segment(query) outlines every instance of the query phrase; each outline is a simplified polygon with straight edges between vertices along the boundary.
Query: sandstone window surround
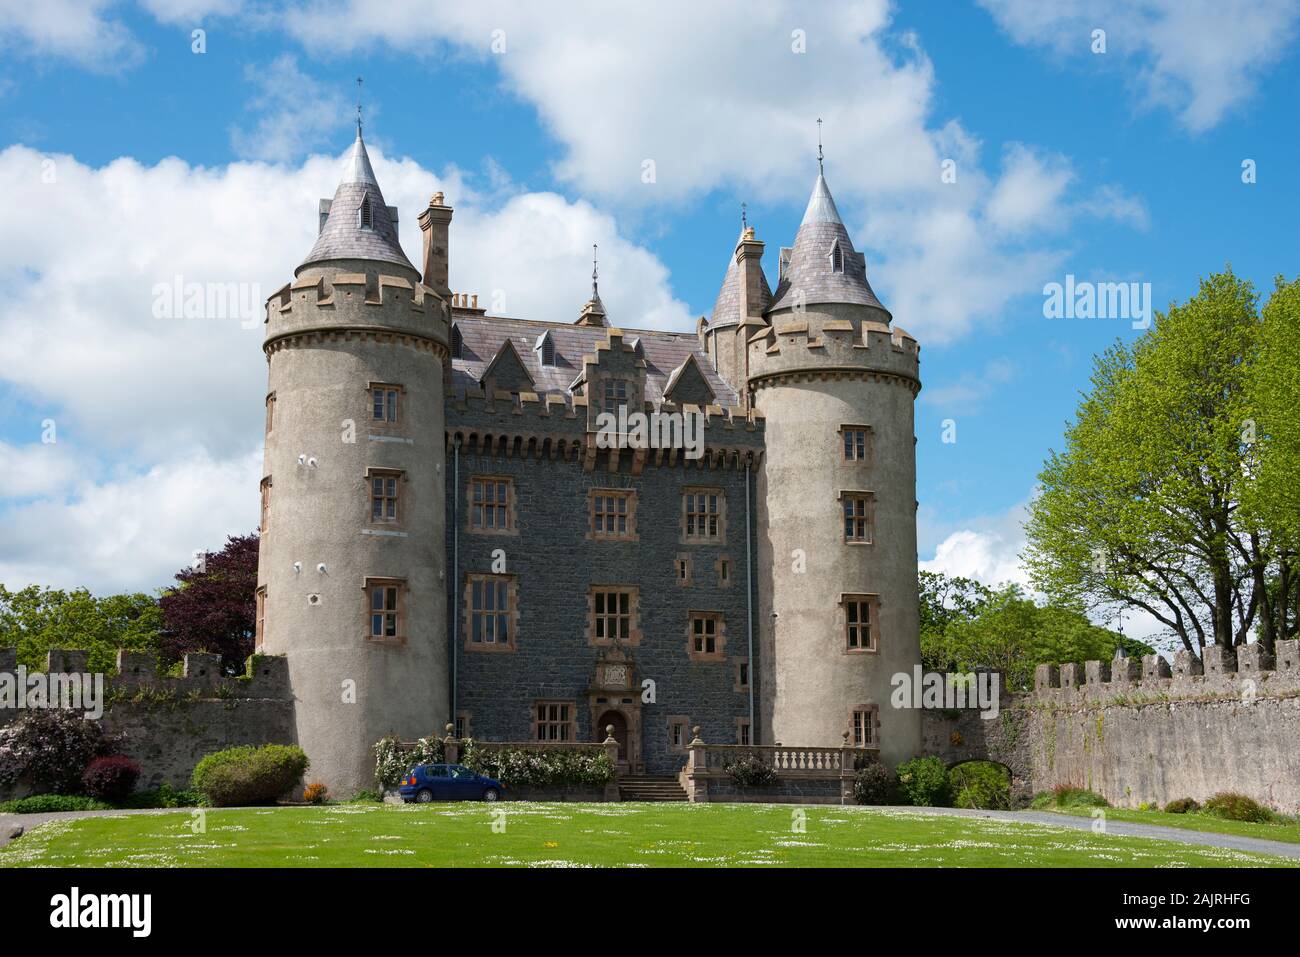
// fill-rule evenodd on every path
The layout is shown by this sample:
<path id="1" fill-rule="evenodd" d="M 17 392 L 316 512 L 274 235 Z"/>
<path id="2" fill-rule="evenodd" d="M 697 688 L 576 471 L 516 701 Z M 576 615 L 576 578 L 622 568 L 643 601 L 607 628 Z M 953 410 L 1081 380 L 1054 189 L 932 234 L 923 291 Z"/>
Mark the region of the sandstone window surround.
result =
<path id="1" fill-rule="evenodd" d="M 692 583 L 693 563 L 691 554 L 686 553 L 679 553 L 674 560 L 674 579 L 679 587 L 690 587 Z"/>
<path id="2" fill-rule="evenodd" d="M 689 658 L 696 662 L 725 661 L 725 617 L 720 611 L 688 611 L 687 630 L 687 650 Z"/>
<path id="3" fill-rule="evenodd" d="M 636 518 L 637 504 L 637 494 L 634 489 L 618 488 L 593 488 L 588 490 L 589 524 L 588 539 L 600 541 L 638 541 Z"/>
<path id="4" fill-rule="evenodd" d="M 871 426 L 847 424 L 840 427 L 841 463 L 847 465 L 871 465 L 873 456 L 873 430 Z"/>
<path id="5" fill-rule="evenodd" d="M 723 588 L 727 588 L 731 587 L 732 581 L 732 563 L 729 555 L 719 555 L 715 563 L 715 570 L 717 574 L 718 587 Z"/>
<path id="6" fill-rule="evenodd" d="M 398 469 L 371 467 L 366 470 L 366 478 L 370 504 L 368 521 L 372 525 L 382 525 L 386 527 L 400 527 L 402 511 L 399 507 L 401 492 L 406 480 L 405 471 Z"/>
<path id="7" fill-rule="evenodd" d="M 273 391 L 266 396 L 266 408 L 265 431 L 266 435 L 270 435 L 273 429 L 274 419 L 274 412 L 276 400 L 276 393 Z"/>
<path id="8" fill-rule="evenodd" d="M 639 626 L 639 587 L 627 585 L 591 585 L 588 590 L 588 614 L 587 637 L 590 646 L 609 646 L 620 644 L 634 647 L 640 644 L 642 633 Z"/>
<path id="9" fill-rule="evenodd" d="M 876 653 L 879 649 L 880 633 L 879 604 L 879 596 L 874 594 L 851 594 L 847 593 L 840 596 L 840 608 L 839 617 L 842 624 L 845 641 L 844 654 Z"/>
<path id="10" fill-rule="evenodd" d="M 869 545 L 874 542 L 875 492 L 863 490 L 841 491 L 840 497 L 843 520 L 843 540 L 846 544 Z"/>
<path id="11" fill-rule="evenodd" d="M 719 487 L 687 486 L 682 491 L 681 541 L 685 543 L 723 545 L 726 541 L 726 492 Z"/>
<path id="12" fill-rule="evenodd" d="M 735 717 L 736 737 L 736 741 L 737 745 L 748 746 L 752 745 L 751 723 L 747 717 Z"/>
<path id="13" fill-rule="evenodd" d="M 468 513 L 467 518 L 469 531 L 479 534 L 504 535 L 517 535 L 516 518 L 516 497 L 513 477 L 501 475 L 472 475 L 467 484 Z"/>
<path id="14" fill-rule="evenodd" d="M 514 652 L 517 647 L 517 582 L 513 574 L 472 574 L 467 574 L 464 598 L 466 607 L 464 645 L 465 650 L 479 652 Z"/>
<path id="15" fill-rule="evenodd" d="M 256 593 L 255 636 L 255 651 L 260 651 L 264 645 L 267 586 L 263 585 L 257 588 Z"/>
<path id="16" fill-rule="evenodd" d="M 686 753 L 691 737 L 689 732 L 690 724 L 689 715 L 671 715 L 667 717 L 668 748 L 671 753 Z"/>
<path id="17" fill-rule="evenodd" d="M 400 384 L 372 381 L 367 384 L 370 412 L 369 421 L 372 428 L 385 429 L 394 429 L 399 428 L 404 387 Z"/>
<path id="18" fill-rule="evenodd" d="M 571 701 L 554 701 L 540 700 L 535 703 L 532 733 L 533 739 L 539 741 L 569 741 L 576 740 L 576 704 Z"/>
<path id="19" fill-rule="evenodd" d="M 404 644 L 406 639 L 405 624 L 406 580 L 396 578 L 367 577 L 364 581 L 364 589 L 368 622 L 367 629 L 367 640 L 378 643 Z"/>
<path id="20" fill-rule="evenodd" d="M 272 477 L 268 475 L 262 479 L 260 484 L 261 498 L 260 523 L 259 530 L 260 534 L 265 534 L 269 528 L 269 524 L 271 497 Z"/>
<path id="21" fill-rule="evenodd" d="M 850 713 L 850 720 L 851 740 L 854 747 L 879 749 L 880 735 L 879 706 L 873 704 L 863 704 L 854 707 Z"/>
<path id="22" fill-rule="evenodd" d="M 741 658 L 734 661 L 735 669 L 733 690 L 738 693 L 744 693 L 749 691 L 751 679 L 750 672 L 750 664 L 747 658 Z"/>
<path id="23" fill-rule="evenodd" d="M 604 379 L 601 411 L 618 415 L 619 411 L 629 407 L 629 401 L 630 389 L 629 384 L 626 380 L 609 377 Z"/>

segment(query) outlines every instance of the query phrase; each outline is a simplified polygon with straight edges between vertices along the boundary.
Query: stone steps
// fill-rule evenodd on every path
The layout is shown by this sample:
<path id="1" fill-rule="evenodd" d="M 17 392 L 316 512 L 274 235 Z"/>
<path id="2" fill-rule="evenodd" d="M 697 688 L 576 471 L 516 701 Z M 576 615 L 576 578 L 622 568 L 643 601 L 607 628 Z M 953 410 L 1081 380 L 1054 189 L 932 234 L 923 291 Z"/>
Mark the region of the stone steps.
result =
<path id="1" fill-rule="evenodd" d="M 683 802 L 687 801 L 687 795 L 675 776 L 628 775 L 618 778 L 620 801 Z"/>

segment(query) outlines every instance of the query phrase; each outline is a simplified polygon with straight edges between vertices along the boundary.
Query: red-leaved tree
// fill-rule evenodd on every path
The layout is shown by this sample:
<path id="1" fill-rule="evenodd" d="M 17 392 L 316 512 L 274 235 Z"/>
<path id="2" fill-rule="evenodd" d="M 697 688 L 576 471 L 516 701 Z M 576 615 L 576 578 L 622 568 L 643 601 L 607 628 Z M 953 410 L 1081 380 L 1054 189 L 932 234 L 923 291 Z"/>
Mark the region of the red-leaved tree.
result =
<path id="1" fill-rule="evenodd" d="M 240 536 L 230 536 L 221 552 L 209 553 L 198 567 L 186 568 L 176 574 L 177 586 L 167 591 L 159 601 L 164 616 L 163 657 L 171 663 L 190 651 L 222 654 L 224 668 L 229 673 L 241 672 L 245 661 L 254 649 L 258 552 L 258 534 Z"/>

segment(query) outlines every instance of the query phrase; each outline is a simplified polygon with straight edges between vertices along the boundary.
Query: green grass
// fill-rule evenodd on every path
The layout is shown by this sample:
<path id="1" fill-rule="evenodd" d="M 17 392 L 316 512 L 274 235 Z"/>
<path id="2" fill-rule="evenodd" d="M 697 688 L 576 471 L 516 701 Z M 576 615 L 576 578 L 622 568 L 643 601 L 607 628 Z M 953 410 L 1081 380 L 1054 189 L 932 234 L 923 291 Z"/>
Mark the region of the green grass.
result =
<path id="1" fill-rule="evenodd" d="M 1271 824 L 1253 823 L 1227 820 L 1200 813 L 1176 814 L 1153 810 L 1137 810 L 1113 808 L 1105 808 L 1105 814 L 1109 820 L 1156 825 L 1186 830 L 1242 836 L 1288 843 L 1300 843 L 1300 823 L 1295 822 Z M 1094 809 L 1085 807 L 1067 808 L 1048 807 L 1044 809 L 1079 816 L 1090 817 Z"/>
<path id="2" fill-rule="evenodd" d="M 356 804 L 319 807 L 206 810 L 206 831 L 193 834 L 191 812 L 66 819 L 42 825 L 0 851 L 0 866 L 659 866 L 1216 866 L 1235 865 L 1296 866 L 1299 862 L 1268 856 L 1011 821 L 938 816 L 898 808 L 700 804 L 538 804 L 397 806 Z"/>

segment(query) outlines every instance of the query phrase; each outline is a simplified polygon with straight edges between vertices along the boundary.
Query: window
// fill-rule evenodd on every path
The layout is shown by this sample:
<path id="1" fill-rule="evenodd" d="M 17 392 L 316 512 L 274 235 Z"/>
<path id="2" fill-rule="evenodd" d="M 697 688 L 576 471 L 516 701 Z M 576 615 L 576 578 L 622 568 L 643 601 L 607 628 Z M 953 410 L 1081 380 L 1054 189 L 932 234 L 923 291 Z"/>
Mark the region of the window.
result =
<path id="1" fill-rule="evenodd" d="M 862 651 L 873 652 L 877 650 L 878 627 L 878 597 L 873 595 L 845 595 L 840 599 L 844 609 L 846 644 L 846 651 Z"/>
<path id="2" fill-rule="evenodd" d="M 841 430 L 843 446 L 843 462 L 863 462 L 868 461 L 870 452 L 870 428 L 863 426 L 844 426 Z"/>
<path id="3" fill-rule="evenodd" d="M 260 650 L 264 644 L 267 589 L 265 585 L 256 589 L 255 646 L 255 650 Z"/>
<path id="4" fill-rule="evenodd" d="M 746 659 L 740 659 L 735 662 L 736 668 L 735 673 L 734 690 L 738 692 L 748 691 L 750 686 L 750 662 Z"/>
<path id="5" fill-rule="evenodd" d="M 636 645 L 640 639 L 640 634 L 636 627 L 636 617 L 639 594 L 636 588 L 622 587 L 593 586 L 589 592 L 589 638 L 591 644 L 611 644 L 617 642 Z"/>
<path id="6" fill-rule="evenodd" d="M 478 651 L 514 651 L 514 577 L 505 575 L 470 575 L 467 586 L 467 612 L 466 619 L 467 641 L 466 648 Z"/>
<path id="7" fill-rule="evenodd" d="M 276 398 L 276 394 L 273 392 L 267 395 L 266 400 L 266 409 L 265 432 L 269 435 L 273 428 L 274 410 Z"/>
<path id="8" fill-rule="evenodd" d="M 690 556 L 685 554 L 679 554 L 674 561 L 674 576 L 678 585 L 684 587 L 692 585 L 692 561 Z"/>
<path id="9" fill-rule="evenodd" d="M 622 380 L 606 379 L 604 385 L 604 400 L 602 411 L 618 414 L 619 410 L 627 408 L 628 393 L 627 382 Z"/>
<path id="10" fill-rule="evenodd" d="M 373 229 L 373 215 L 371 201 L 367 194 L 362 200 L 359 212 L 359 221 L 361 229 Z"/>
<path id="11" fill-rule="evenodd" d="M 367 578 L 365 584 L 369 617 L 368 636 L 371 640 L 384 641 L 404 641 L 403 623 L 404 581 L 393 579 Z"/>
<path id="12" fill-rule="evenodd" d="M 691 659 L 699 661 L 722 660 L 725 643 L 723 617 L 721 613 L 690 611 L 688 615 L 688 654 Z"/>
<path id="13" fill-rule="evenodd" d="M 689 542 L 721 543 L 725 536 L 725 494 L 719 489 L 685 489 L 683 496 L 683 538 Z"/>
<path id="14" fill-rule="evenodd" d="M 689 716 L 675 715 L 668 718 L 668 739 L 670 751 L 679 752 L 684 752 L 687 748 L 691 739 L 689 732 Z"/>
<path id="15" fill-rule="evenodd" d="M 635 512 L 636 508 L 636 493 L 632 490 L 593 489 L 589 492 L 590 514 L 590 537 L 597 540 L 636 540 Z"/>
<path id="16" fill-rule="evenodd" d="M 454 737 L 458 740 L 463 740 L 470 737 L 470 712 L 458 712 L 454 724 Z"/>
<path id="17" fill-rule="evenodd" d="M 270 476 L 265 476 L 261 482 L 261 501 L 260 532 L 264 534 L 269 528 L 269 519 L 270 499 L 272 480 Z"/>
<path id="18" fill-rule="evenodd" d="M 514 532 L 513 502 L 513 481 L 510 477 L 492 476 L 472 476 L 469 485 L 469 530 L 483 533 L 506 534 Z"/>
<path id="19" fill-rule="evenodd" d="M 370 519 L 371 523 L 396 523 L 398 519 L 398 490 L 401 473 L 372 471 L 369 475 L 371 504 Z"/>
<path id="20" fill-rule="evenodd" d="M 878 709 L 873 705 L 866 705 L 854 709 L 852 713 L 852 738 L 854 747 L 867 748 L 878 748 L 879 744 L 878 723 Z"/>
<path id="21" fill-rule="evenodd" d="M 731 583 L 731 561 L 729 556 L 723 555 L 718 558 L 715 566 L 718 577 L 718 586 L 725 588 L 730 587 Z"/>
<path id="22" fill-rule="evenodd" d="M 870 544 L 873 539 L 874 510 L 872 493 L 855 493 L 843 493 L 842 504 L 844 527 L 844 541 L 848 543 Z"/>
<path id="23" fill-rule="evenodd" d="M 556 365 L 556 360 L 555 345 L 553 337 L 548 333 L 543 335 L 540 344 L 540 365 L 545 366 L 552 367 Z"/>
<path id="24" fill-rule="evenodd" d="M 831 256 L 832 264 L 832 272 L 843 272 L 844 265 L 843 258 L 843 253 L 839 244 L 837 242 L 833 247 Z"/>
<path id="25" fill-rule="evenodd" d="M 752 744 L 750 722 L 748 718 L 736 718 L 737 745 L 748 746 Z"/>
<path id="26" fill-rule="evenodd" d="M 402 390 L 400 386 L 377 383 L 372 383 L 369 388 L 371 400 L 371 420 L 373 424 L 385 426 L 392 426 L 397 424 L 399 415 L 399 403 Z"/>
<path id="27" fill-rule="evenodd" d="M 453 324 L 451 331 L 451 353 L 453 358 L 462 358 L 464 349 L 463 344 L 463 336 L 458 325 Z"/>
<path id="28" fill-rule="evenodd" d="M 535 711 L 534 736 L 537 741 L 570 741 L 576 737 L 573 721 L 574 706 L 568 702 L 554 702 L 542 701 L 537 703 Z"/>

